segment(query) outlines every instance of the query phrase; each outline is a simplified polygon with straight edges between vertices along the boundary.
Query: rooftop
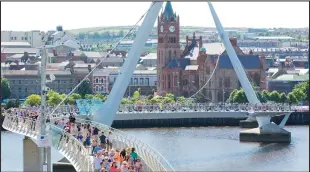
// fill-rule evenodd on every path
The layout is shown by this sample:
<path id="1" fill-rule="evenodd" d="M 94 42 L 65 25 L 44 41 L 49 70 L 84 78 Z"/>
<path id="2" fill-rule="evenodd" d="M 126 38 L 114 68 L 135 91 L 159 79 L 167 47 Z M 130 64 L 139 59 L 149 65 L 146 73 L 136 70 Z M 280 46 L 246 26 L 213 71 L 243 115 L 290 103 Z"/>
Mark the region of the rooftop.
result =
<path id="1" fill-rule="evenodd" d="M 24 47 L 31 48 L 31 45 L 27 42 L 1 42 L 1 47 Z"/>
<path id="2" fill-rule="evenodd" d="M 259 69 L 260 67 L 260 59 L 258 55 L 250 56 L 252 55 L 238 55 L 238 57 L 244 68 L 249 69 Z M 229 58 L 229 56 L 225 56 L 220 56 L 219 63 L 219 67 L 223 69 L 233 69 L 233 67 Z M 215 59 L 214 56 L 210 56 L 211 59 L 213 63 L 215 63 Z"/>
<path id="3" fill-rule="evenodd" d="M 275 79 L 273 80 L 280 81 L 305 81 L 309 79 L 309 76 L 308 75 L 304 75 L 288 74 L 284 74 L 282 75 L 281 75 Z"/>

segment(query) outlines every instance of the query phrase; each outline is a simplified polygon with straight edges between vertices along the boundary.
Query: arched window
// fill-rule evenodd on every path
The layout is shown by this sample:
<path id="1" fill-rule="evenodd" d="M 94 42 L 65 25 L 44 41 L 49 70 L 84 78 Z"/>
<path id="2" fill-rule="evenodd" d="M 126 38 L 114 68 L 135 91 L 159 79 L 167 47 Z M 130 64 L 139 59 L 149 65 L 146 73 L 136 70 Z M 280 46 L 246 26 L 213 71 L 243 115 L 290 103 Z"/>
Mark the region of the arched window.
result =
<path id="1" fill-rule="evenodd" d="M 104 79 L 102 77 L 101 79 L 101 83 L 104 83 Z"/>
<path id="2" fill-rule="evenodd" d="M 96 77 L 96 83 L 100 82 L 99 81 L 98 77 L 97 79 Z"/>

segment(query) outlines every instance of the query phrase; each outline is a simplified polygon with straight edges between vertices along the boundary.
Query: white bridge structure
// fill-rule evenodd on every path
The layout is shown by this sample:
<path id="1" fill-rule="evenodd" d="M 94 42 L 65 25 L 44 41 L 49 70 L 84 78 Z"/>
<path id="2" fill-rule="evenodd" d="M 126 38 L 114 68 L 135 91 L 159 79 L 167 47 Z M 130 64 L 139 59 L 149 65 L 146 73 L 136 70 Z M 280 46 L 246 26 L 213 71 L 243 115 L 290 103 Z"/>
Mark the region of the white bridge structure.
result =
<path id="1" fill-rule="evenodd" d="M 114 129 L 110 127 L 117 113 L 132 113 L 129 106 L 120 108 L 120 104 L 140 56 L 143 48 L 152 30 L 153 26 L 162 6 L 163 2 L 153 2 L 137 32 L 134 42 L 126 60 L 105 103 L 100 107 L 93 116 L 92 120 L 88 121 L 78 118 L 76 122 L 87 123 L 98 128 L 103 131 L 112 130 L 115 137 L 115 147 L 120 148 L 126 146 L 135 147 L 138 154 L 141 158 L 146 167 L 145 171 L 175 171 L 165 158 L 150 146 L 135 138 L 118 130 Z M 2 127 L 13 132 L 27 136 L 36 141 L 44 133 L 48 134 L 52 141 L 51 145 L 66 157 L 73 165 L 77 171 L 94 171 L 93 161 L 87 149 L 75 138 L 70 134 L 65 132 L 56 125 L 55 126 L 53 121 L 65 118 L 58 110 L 53 110 L 51 114 L 47 114 L 45 104 L 45 93 L 48 89 L 42 86 L 41 111 L 41 115 L 35 120 L 21 117 L 14 114 L 7 114 Z M 217 28 L 229 56 L 230 60 L 248 99 L 250 104 L 261 106 L 261 102 L 258 99 L 232 46 L 227 37 L 211 3 L 208 3 Z M 284 107 L 279 113 L 278 109 L 265 111 L 263 108 L 251 110 L 250 119 L 257 119 L 259 126 L 259 134 L 266 132 L 270 134 L 276 132 L 284 126 L 292 110 Z M 43 171 L 51 171 L 50 163 L 46 158 L 46 147 L 39 150 L 45 154 L 40 157 L 44 160 L 43 164 L 47 165 L 39 168 Z M 276 115 L 286 115 L 279 126 L 270 122 L 271 116 Z M 42 66 L 42 77 L 41 81 L 43 86 L 46 79 L 44 62 L 41 62 Z M 203 105 L 196 109 L 208 114 L 209 110 Z M 196 108 L 185 107 L 185 110 L 195 111 Z M 65 40 L 68 44 L 73 45 L 72 41 Z M 274 127 L 269 132 L 269 125 Z M 47 116 L 51 122 L 46 123 Z M 184 111 L 184 108 L 175 111 Z M 43 52 L 42 61 L 45 51 L 45 47 Z M 146 110 L 146 106 L 142 109 Z M 151 112 L 149 106 L 148 111 Z M 224 113 L 223 111 L 218 113 Z"/>

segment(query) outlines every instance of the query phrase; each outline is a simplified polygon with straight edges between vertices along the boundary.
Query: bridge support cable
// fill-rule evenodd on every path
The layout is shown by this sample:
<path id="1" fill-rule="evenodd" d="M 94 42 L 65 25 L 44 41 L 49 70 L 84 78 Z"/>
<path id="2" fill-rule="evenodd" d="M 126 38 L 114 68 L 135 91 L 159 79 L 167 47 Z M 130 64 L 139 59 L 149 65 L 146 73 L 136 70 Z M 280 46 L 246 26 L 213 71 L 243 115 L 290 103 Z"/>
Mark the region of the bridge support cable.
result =
<path id="1" fill-rule="evenodd" d="M 123 65 L 111 91 L 108 98 L 105 102 L 94 115 L 94 121 L 102 123 L 108 126 L 111 126 L 113 121 L 115 117 L 123 96 L 128 86 L 141 54 L 143 48 L 151 32 L 157 17 L 162 6 L 163 2 L 153 2 L 147 14 L 144 19 L 142 24 L 138 30 L 133 44 L 129 52 L 127 59 Z"/>
<path id="2" fill-rule="evenodd" d="M 127 38 L 138 25 L 139 23 L 144 17 L 147 13 L 148 13 L 149 9 L 146 13 L 141 16 L 141 17 L 135 24 L 128 32 L 128 33 L 123 36 L 125 37 L 122 37 L 106 55 L 85 77 L 73 88 L 71 92 L 67 94 L 65 98 L 54 108 L 48 116 L 52 116 L 59 107 L 67 100 L 69 96 L 73 93 L 83 84 L 85 80 L 87 80 L 90 75 L 96 70 L 98 66 L 100 66 L 109 55 L 115 50 L 121 42 Z M 151 8 L 154 4 L 156 3 L 152 3 Z"/>
<path id="3" fill-rule="evenodd" d="M 211 74 L 211 75 L 205 84 L 195 93 L 191 96 L 189 97 L 191 98 L 195 97 L 198 93 L 202 93 L 201 92 L 208 84 L 212 78 L 216 70 L 219 63 L 220 56 L 219 56 L 216 62 L 215 68 L 214 69 Z"/>

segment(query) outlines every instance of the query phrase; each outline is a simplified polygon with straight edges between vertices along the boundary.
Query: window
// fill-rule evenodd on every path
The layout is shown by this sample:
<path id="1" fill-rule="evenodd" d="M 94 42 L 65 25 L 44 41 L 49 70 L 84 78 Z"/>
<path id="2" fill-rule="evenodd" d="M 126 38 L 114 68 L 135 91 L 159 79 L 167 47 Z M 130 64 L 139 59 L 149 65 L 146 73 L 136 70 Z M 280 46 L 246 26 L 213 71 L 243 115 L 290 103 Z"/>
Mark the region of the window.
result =
<path id="1" fill-rule="evenodd" d="M 104 79 L 102 77 L 101 79 L 101 83 L 104 83 Z"/>
<path id="2" fill-rule="evenodd" d="M 21 37 L 21 40 L 24 40 L 24 37 Z"/>
<path id="3" fill-rule="evenodd" d="M 144 78 L 140 78 L 140 85 L 143 85 L 144 81 Z"/>
<path id="4" fill-rule="evenodd" d="M 13 37 L 11 37 L 11 40 L 13 40 Z"/>
<path id="5" fill-rule="evenodd" d="M 223 80 L 222 78 L 219 78 L 219 88 L 222 88 Z"/>
<path id="6" fill-rule="evenodd" d="M 18 84 L 21 84 L 21 80 L 18 80 Z"/>
<path id="7" fill-rule="evenodd" d="M 12 84 L 15 84 L 15 80 L 12 80 Z"/>
<path id="8" fill-rule="evenodd" d="M 131 78 L 130 85 L 133 85 L 133 78 Z"/>
<path id="9" fill-rule="evenodd" d="M 97 84 L 96 86 L 95 89 L 96 87 L 96 92 L 100 91 L 99 90 L 99 88 Z"/>
<path id="10" fill-rule="evenodd" d="M 96 81 L 97 84 L 99 81 L 99 79 L 97 77 L 95 81 Z"/>
<path id="11" fill-rule="evenodd" d="M 25 37 L 25 40 L 27 40 L 27 37 Z"/>
<path id="12" fill-rule="evenodd" d="M 14 40 L 17 40 L 17 37 L 14 37 Z"/>
<path id="13" fill-rule="evenodd" d="M 230 78 L 226 78 L 224 82 L 224 86 L 227 88 L 231 87 L 230 86 Z"/>
<path id="14" fill-rule="evenodd" d="M 145 85 L 149 86 L 149 78 L 145 78 Z"/>
<path id="15" fill-rule="evenodd" d="M 72 79 L 70 79 L 70 83 L 73 83 Z"/>
<path id="16" fill-rule="evenodd" d="M 101 86 L 101 87 L 100 91 L 103 92 L 104 90 L 104 86 Z"/>
<path id="17" fill-rule="evenodd" d="M 27 88 L 26 86 L 25 90 L 26 94 L 28 92 Z"/>
<path id="18" fill-rule="evenodd" d="M 22 91 L 23 90 L 19 87 L 18 89 L 20 93 Z"/>
<path id="19" fill-rule="evenodd" d="M 57 80 L 57 81 L 59 85 L 61 81 L 59 80 Z"/>
<path id="20" fill-rule="evenodd" d="M 138 85 L 138 78 L 134 78 L 134 85 Z"/>

